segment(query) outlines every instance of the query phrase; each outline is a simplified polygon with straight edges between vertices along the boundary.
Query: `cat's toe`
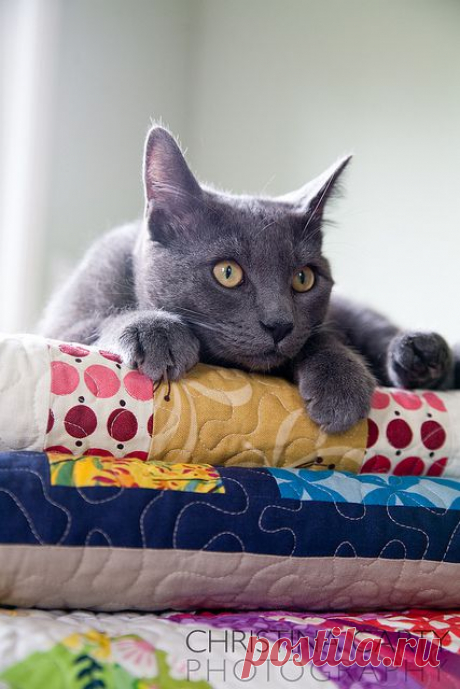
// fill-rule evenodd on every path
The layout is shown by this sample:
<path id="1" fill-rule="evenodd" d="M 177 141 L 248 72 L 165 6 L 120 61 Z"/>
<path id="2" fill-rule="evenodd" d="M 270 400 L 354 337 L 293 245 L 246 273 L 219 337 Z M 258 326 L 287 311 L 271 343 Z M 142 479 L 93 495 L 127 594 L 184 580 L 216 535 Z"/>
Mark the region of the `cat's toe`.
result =
<path id="1" fill-rule="evenodd" d="M 299 388 L 306 405 L 308 414 L 313 421 L 320 426 L 323 431 L 329 434 L 345 433 L 368 415 L 370 408 L 372 395 L 375 388 L 375 381 L 371 374 L 363 367 L 358 367 L 352 379 L 330 378 L 325 380 L 308 377 L 299 380 Z"/>
<path id="2" fill-rule="evenodd" d="M 307 406 L 307 410 L 311 419 L 320 426 L 323 431 L 329 434 L 338 434 L 346 432 L 367 415 L 367 407 L 359 408 L 350 408 L 350 407 L 331 405 L 327 401 L 324 403 L 311 403 Z"/>
<path id="3" fill-rule="evenodd" d="M 142 318 L 132 323 L 125 329 L 120 338 L 120 347 L 123 360 L 128 366 L 138 369 L 154 381 L 158 381 L 165 377 L 171 380 L 177 380 L 185 375 L 199 360 L 199 344 L 197 339 L 186 326 L 177 320 L 162 316 Z"/>
<path id="4" fill-rule="evenodd" d="M 416 388 L 438 388 L 447 386 L 452 375 L 453 367 L 451 350 L 445 340 L 438 333 L 412 332 L 399 334 L 392 340 L 388 354 L 388 373 L 391 383 L 397 386 L 411 389 Z"/>

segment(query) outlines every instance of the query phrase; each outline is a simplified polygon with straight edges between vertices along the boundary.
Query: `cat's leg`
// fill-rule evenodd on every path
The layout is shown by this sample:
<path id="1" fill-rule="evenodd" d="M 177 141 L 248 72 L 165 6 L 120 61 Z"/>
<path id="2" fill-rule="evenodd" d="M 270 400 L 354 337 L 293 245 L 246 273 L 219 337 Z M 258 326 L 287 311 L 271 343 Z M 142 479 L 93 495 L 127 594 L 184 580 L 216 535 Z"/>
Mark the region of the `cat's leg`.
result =
<path id="1" fill-rule="evenodd" d="M 330 323 L 339 336 L 361 353 L 369 363 L 377 379 L 381 384 L 407 388 L 452 388 L 454 384 L 454 365 L 451 349 L 442 336 L 435 332 L 402 331 L 383 316 L 372 310 L 336 297 L 331 305 L 330 316 Z"/>
<path id="2" fill-rule="evenodd" d="M 294 376 L 311 418 L 329 433 L 342 433 L 368 415 L 372 396 L 375 386 L 375 380 L 367 367 L 363 358 L 330 334 L 321 333 L 311 337 L 295 364 Z"/>
<path id="3" fill-rule="evenodd" d="M 47 337 L 99 346 L 120 355 L 127 365 L 138 368 L 155 381 L 166 375 L 172 380 L 179 378 L 198 362 L 199 343 L 192 331 L 176 316 L 161 310 L 136 310 L 136 300 L 132 267 L 132 251 L 140 229 L 135 225 L 114 229 L 94 244 L 83 261 L 68 281 L 53 297 L 38 328 L 39 332 Z"/>
<path id="4" fill-rule="evenodd" d="M 155 381 L 165 376 L 170 380 L 178 380 L 199 361 L 199 341 L 188 326 L 184 324 L 178 316 L 164 311 L 149 310 L 145 311 L 130 310 L 106 318 L 102 323 L 97 341 L 98 345 L 120 355 L 125 364 L 138 369 Z"/>

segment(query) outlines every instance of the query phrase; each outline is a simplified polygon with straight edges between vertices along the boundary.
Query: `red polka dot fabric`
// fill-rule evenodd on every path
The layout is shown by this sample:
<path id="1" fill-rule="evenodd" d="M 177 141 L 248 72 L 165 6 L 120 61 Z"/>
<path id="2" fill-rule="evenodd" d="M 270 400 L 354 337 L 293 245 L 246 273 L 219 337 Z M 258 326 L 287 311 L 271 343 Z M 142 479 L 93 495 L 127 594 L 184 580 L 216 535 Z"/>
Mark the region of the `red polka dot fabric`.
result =
<path id="1" fill-rule="evenodd" d="M 154 425 L 153 410 L 153 382 L 145 376 L 124 366 L 119 357 L 108 352 L 66 343 L 51 347 L 51 390 L 46 433 L 45 450 L 80 455 L 84 453 L 106 456 L 124 457 L 131 456 L 147 459 Z"/>
<path id="2" fill-rule="evenodd" d="M 435 392 L 419 392 L 391 389 L 379 389 L 374 393 L 371 412 L 368 421 L 368 436 L 366 453 L 361 473 L 389 473 L 397 475 L 416 475 L 439 476 L 444 474 L 449 458 L 452 454 L 452 444 L 453 440 L 450 436 L 451 425 L 444 399 Z"/>

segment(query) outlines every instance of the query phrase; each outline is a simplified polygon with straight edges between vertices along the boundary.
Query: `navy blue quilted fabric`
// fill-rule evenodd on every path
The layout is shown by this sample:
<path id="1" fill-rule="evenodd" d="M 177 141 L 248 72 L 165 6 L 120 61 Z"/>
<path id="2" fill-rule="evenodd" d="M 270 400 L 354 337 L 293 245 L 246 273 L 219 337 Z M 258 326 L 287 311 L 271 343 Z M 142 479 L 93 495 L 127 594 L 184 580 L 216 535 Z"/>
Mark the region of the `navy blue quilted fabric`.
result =
<path id="1" fill-rule="evenodd" d="M 44 454 L 24 452 L 0 454 L 0 544 L 64 545 L 69 546 L 202 550 L 220 552 L 241 552 L 298 557 L 323 556 L 382 558 L 460 562 L 460 481 L 452 479 L 345 474 L 340 472 L 260 468 L 256 469 L 218 468 L 225 489 L 223 493 L 205 493 L 140 488 L 51 486 L 48 457 Z"/>

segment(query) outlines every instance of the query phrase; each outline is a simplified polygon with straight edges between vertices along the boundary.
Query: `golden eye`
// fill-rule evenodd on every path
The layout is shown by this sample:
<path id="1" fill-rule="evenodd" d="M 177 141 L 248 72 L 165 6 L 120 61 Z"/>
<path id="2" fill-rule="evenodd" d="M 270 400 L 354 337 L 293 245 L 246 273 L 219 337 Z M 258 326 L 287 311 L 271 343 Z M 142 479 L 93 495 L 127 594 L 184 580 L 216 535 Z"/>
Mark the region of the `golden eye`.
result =
<path id="1" fill-rule="evenodd" d="M 300 292 L 306 292 L 310 290 L 313 286 L 315 282 L 315 275 L 312 269 L 308 266 L 305 266 L 298 270 L 294 273 L 292 281 L 292 286 L 295 291 Z"/>
<path id="2" fill-rule="evenodd" d="M 229 288 L 233 288 L 238 286 L 242 283 L 244 275 L 242 268 L 233 260 L 219 261 L 213 268 L 213 274 L 216 280 L 223 286 Z"/>

